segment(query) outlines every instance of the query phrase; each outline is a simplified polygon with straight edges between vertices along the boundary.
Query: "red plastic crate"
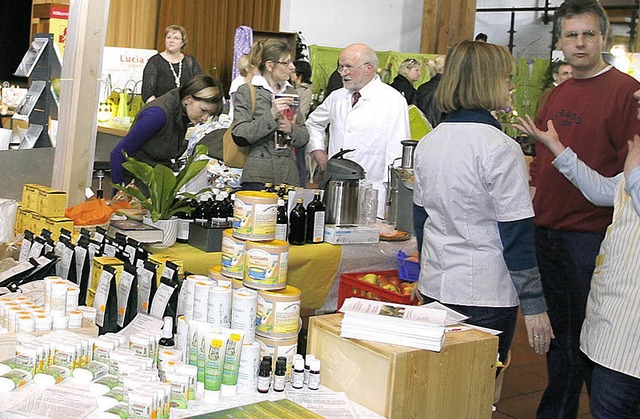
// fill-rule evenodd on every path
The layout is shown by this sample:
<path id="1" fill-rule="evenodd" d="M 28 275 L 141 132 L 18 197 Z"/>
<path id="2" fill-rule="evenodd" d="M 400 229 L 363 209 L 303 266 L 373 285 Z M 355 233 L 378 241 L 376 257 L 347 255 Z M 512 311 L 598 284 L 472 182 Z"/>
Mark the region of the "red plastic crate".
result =
<path id="1" fill-rule="evenodd" d="M 408 305 L 417 305 L 417 300 L 411 301 L 411 295 L 403 295 L 383 288 L 377 285 L 371 284 L 360 279 L 364 275 L 370 273 L 386 276 L 398 276 L 398 270 L 387 270 L 383 271 L 372 271 L 348 273 L 341 274 L 340 278 L 338 300 L 338 309 L 341 307 L 345 299 L 350 297 L 354 297 L 380 301 L 396 303 Z"/>

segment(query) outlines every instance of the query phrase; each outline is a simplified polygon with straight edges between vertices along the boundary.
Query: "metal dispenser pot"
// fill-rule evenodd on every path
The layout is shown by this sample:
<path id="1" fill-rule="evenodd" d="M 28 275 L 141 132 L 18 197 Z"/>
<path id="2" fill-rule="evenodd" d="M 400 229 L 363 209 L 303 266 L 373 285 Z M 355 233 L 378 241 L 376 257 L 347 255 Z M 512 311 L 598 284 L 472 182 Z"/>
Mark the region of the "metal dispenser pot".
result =
<path id="1" fill-rule="evenodd" d="M 324 190 L 324 198 L 326 209 L 326 224 L 357 224 L 359 216 L 359 186 L 360 180 L 365 178 L 365 171 L 358 163 L 344 158 L 345 154 L 355 150 L 351 149 L 347 150 L 342 149 L 328 160 L 323 179 L 319 186 Z"/>
<path id="2" fill-rule="evenodd" d="M 414 234 L 413 219 L 413 154 L 419 141 L 411 140 L 405 140 L 401 142 L 403 149 L 402 157 L 395 160 L 388 168 L 388 181 L 386 185 L 387 198 L 386 203 L 386 214 L 385 219 L 399 230 Z M 401 159 L 401 164 L 398 168 L 394 164 Z"/>

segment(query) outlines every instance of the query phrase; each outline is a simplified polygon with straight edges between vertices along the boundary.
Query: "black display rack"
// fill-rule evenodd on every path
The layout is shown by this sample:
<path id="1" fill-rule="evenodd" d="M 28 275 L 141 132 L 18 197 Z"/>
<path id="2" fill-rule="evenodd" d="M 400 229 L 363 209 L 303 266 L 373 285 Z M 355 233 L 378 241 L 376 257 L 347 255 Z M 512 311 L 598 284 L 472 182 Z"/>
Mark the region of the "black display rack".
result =
<path id="1" fill-rule="evenodd" d="M 34 40 L 14 75 L 22 77 L 29 77 L 29 90 L 21 105 L 17 108 L 13 118 L 20 119 L 29 119 L 29 129 L 26 137 L 21 144 L 21 148 L 38 148 L 51 147 L 52 143 L 49 137 L 49 119 L 58 120 L 58 98 L 52 87 L 51 83 L 54 78 L 59 78 L 61 73 L 61 58 L 53 40 L 53 34 L 47 33 L 39 33 L 34 35 Z M 29 138 L 30 135 L 37 135 L 37 138 Z"/>

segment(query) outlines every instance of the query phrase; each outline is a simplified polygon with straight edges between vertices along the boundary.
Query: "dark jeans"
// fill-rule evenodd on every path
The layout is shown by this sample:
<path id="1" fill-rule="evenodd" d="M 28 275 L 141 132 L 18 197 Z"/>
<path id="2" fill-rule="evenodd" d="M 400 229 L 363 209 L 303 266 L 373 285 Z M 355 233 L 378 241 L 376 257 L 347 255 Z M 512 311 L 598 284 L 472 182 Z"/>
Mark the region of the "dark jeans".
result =
<path id="1" fill-rule="evenodd" d="M 552 341 L 547 357 L 548 383 L 537 410 L 537 417 L 541 419 L 558 418 L 576 418 L 578 410 L 580 393 L 584 382 L 590 392 L 592 362 L 579 350 L 581 329 L 585 314 L 585 309 L 595 262 L 604 234 L 583 232 L 553 230 L 535 227 L 536 248 L 539 268 L 549 316 L 555 337 Z"/>
<path id="2" fill-rule="evenodd" d="M 517 320 L 517 313 L 518 307 L 492 307 L 470 306 L 442 303 L 446 306 L 469 317 L 465 323 L 502 331 L 498 336 L 499 340 L 498 354 L 501 362 L 506 362 L 507 357 L 515 331 Z M 430 302 L 437 301 L 427 296 L 422 295 L 425 304 Z"/>
<path id="3" fill-rule="evenodd" d="M 265 189 L 265 183 L 257 182 L 245 182 L 241 183 L 241 190 L 256 191 L 261 191 Z"/>
<path id="4" fill-rule="evenodd" d="M 640 418 L 640 379 L 632 376 L 611 370 L 598 364 L 594 364 L 590 400 L 591 413 L 594 419 L 635 418 Z"/>

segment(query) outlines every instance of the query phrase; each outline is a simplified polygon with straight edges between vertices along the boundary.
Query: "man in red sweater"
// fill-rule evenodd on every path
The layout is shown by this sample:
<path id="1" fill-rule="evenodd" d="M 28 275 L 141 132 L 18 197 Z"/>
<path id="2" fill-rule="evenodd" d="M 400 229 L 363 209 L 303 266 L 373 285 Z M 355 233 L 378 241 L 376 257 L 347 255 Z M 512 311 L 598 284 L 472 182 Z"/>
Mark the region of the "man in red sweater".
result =
<path id="1" fill-rule="evenodd" d="M 548 383 L 537 411 L 537 418 L 576 418 L 578 410 L 579 397 L 584 381 L 590 387 L 590 367 L 588 359 L 579 350 L 580 331 L 585 315 L 585 308 L 596 257 L 607 226 L 611 223 L 612 209 L 593 206 L 551 163 L 554 158 L 547 148 L 539 147 L 531 166 L 531 185 L 535 191 L 533 202 L 535 214 L 537 258 L 549 315 L 555 336 L 547 355 Z M 535 121 L 540 128 L 546 130 L 548 120 L 552 120 L 558 133 L 586 164 L 605 176 L 613 176 L 621 172 L 627 151 L 627 141 L 640 131 L 640 124 L 635 117 L 637 106 L 632 93 L 640 88 L 640 83 L 606 63 L 600 54 L 607 40 L 608 22 L 605 12 L 596 0 L 566 0 L 555 13 L 557 45 L 563 52 L 566 60 L 573 67 L 573 77 L 555 88 Z"/>

